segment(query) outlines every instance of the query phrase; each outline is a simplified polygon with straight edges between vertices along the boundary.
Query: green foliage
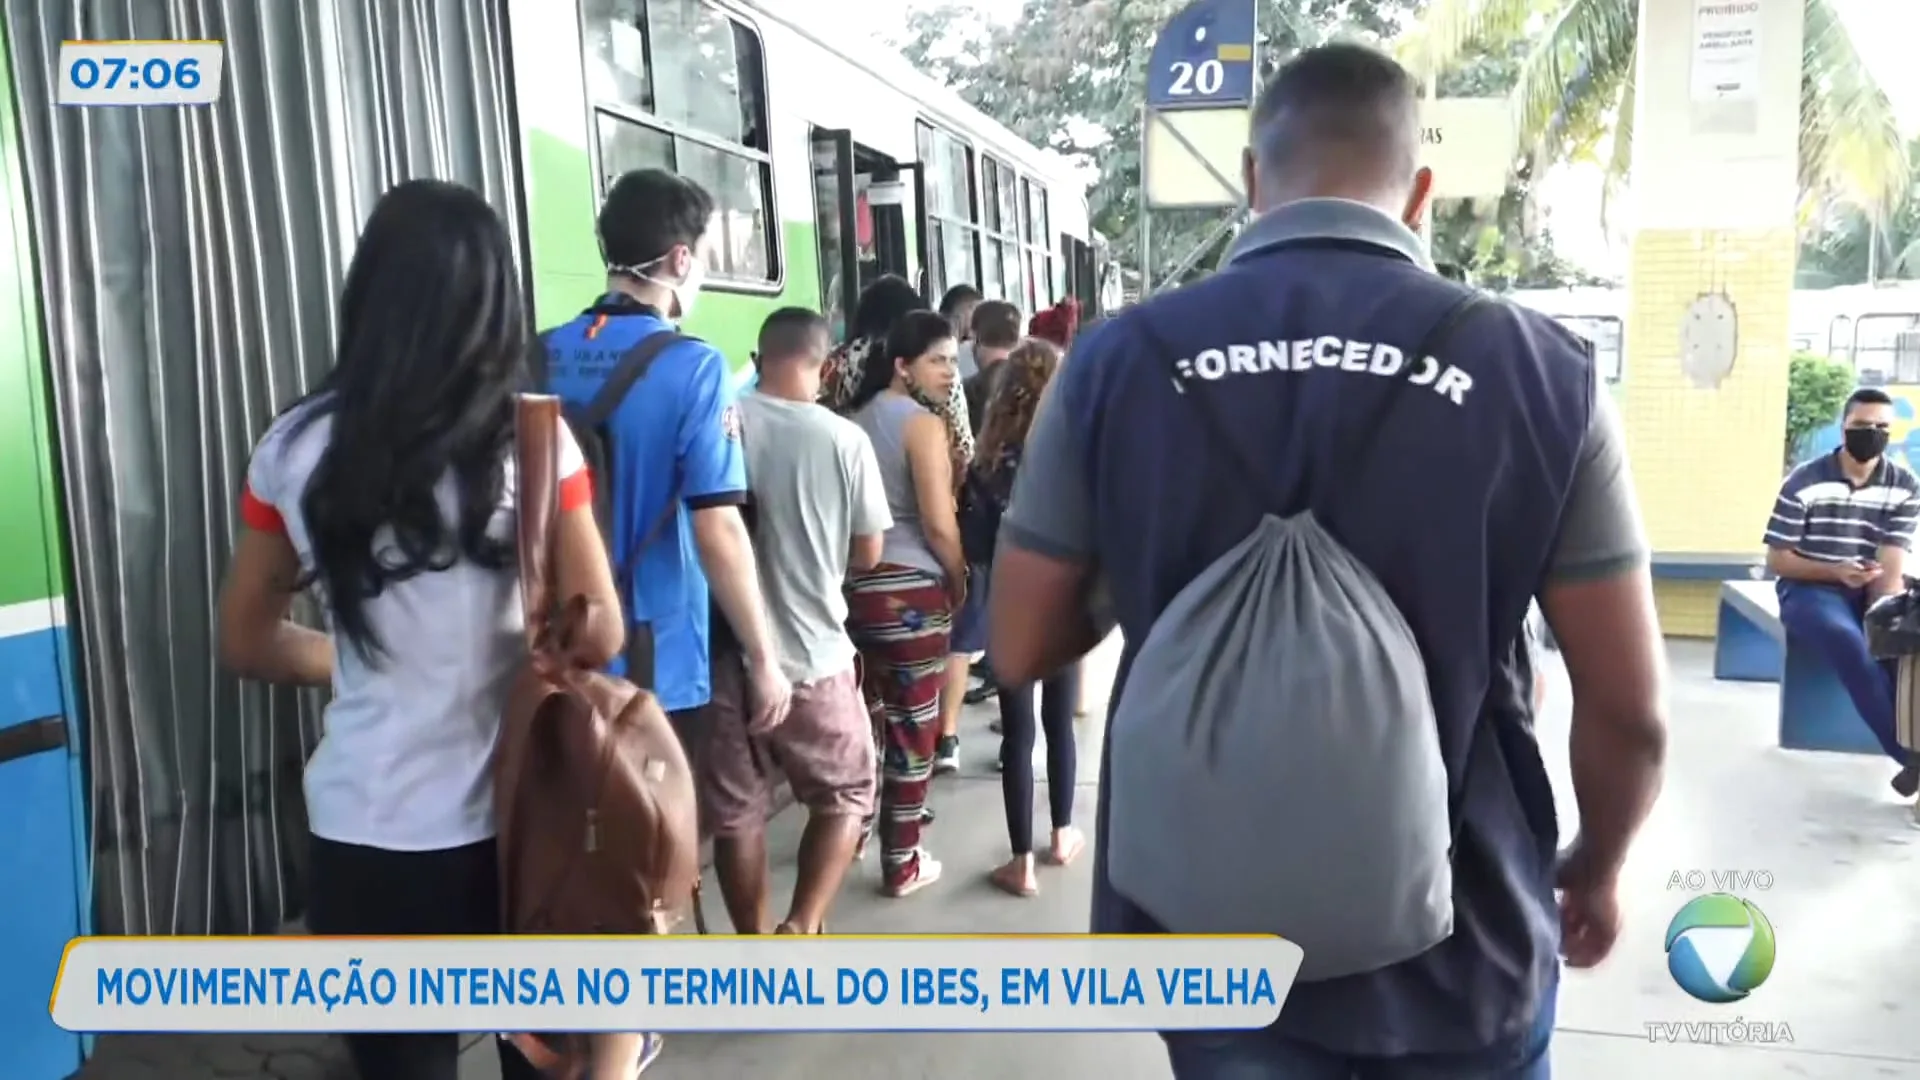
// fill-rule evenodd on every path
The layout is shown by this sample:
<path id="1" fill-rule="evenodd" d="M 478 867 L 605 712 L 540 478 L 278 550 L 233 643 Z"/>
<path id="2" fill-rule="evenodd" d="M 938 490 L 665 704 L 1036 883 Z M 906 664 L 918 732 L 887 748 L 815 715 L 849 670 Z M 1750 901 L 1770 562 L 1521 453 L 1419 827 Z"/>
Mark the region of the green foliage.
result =
<path id="1" fill-rule="evenodd" d="M 1450 68 L 1464 57 L 1523 44 L 1527 52 L 1512 93 L 1520 116 L 1521 144 L 1551 161 L 1597 160 L 1606 166 L 1615 186 L 1626 180 L 1634 107 L 1640 0 L 1429 0 L 1418 23 L 1399 45 L 1402 57 L 1421 70 Z M 1910 166 L 1890 100 L 1865 67 L 1835 9 L 1839 0 L 1805 0 L 1802 64 L 1800 177 L 1803 195 L 1817 204 L 1837 199 L 1876 215 L 1886 214 L 1906 195 Z"/>
<path id="2" fill-rule="evenodd" d="M 1850 366 L 1813 353 L 1797 352 L 1791 357 L 1790 366 L 1785 451 L 1785 461 L 1790 466 L 1803 455 L 1805 442 L 1816 432 L 1834 422 L 1853 387 L 1853 373 Z"/>
<path id="3" fill-rule="evenodd" d="M 1124 265 L 1139 268 L 1141 103 L 1152 45 L 1161 25 L 1188 0 L 1027 0 L 1018 19 L 1006 26 L 987 24 L 974 7 L 951 3 L 910 11 L 905 38 L 896 43 L 910 60 L 1026 139 L 1098 168 L 1089 199 L 1092 225 L 1112 242 L 1115 255 Z M 1485 206 L 1451 206 L 1435 218 L 1435 257 L 1461 264 L 1486 283 L 1570 284 L 1583 278 L 1551 253 L 1550 237 L 1527 226 L 1527 189 L 1521 180 L 1507 197 Z M 1393 39 L 1409 23 L 1421 0 L 1263 0 L 1260 16 L 1262 56 L 1269 67 L 1300 48 L 1336 38 Z M 1222 211 L 1162 211 L 1152 214 L 1152 278 L 1159 283 L 1222 222 Z M 1496 94 L 1513 86 L 1526 54 L 1522 44 L 1460 56 L 1440 82 L 1445 94 Z M 1217 265 L 1229 241 L 1223 236 L 1194 260 L 1195 274 Z"/>
<path id="4" fill-rule="evenodd" d="M 1089 199 L 1093 227 L 1112 241 L 1117 259 L 1138 268 L 1141 104 L 1152 45 L 1160 28 L 1187 0 L 1027 0 L 1019 17 L 1008 25 L 984 24 L 977 8 L 950 3 L 911 12 L 904 40 L 896 43 L 908 58 L 955 89 L 972 104 L 1032 142 L 1098 168 Z M 1388 38 L 1410 14 L 1416 0 L 1264 0 L 1260 14 L 1262 55 L 1270 59 L 1337 35 Z M 1163 279 L 1222 220 L 1222 211 L 1156 212 L 1151 245 L 1155 280 Z"/>
<path id="5" fill-rule="evenodd" d="M 1920 181 L 1910 185 L 1904 198 L 1876 225 L 1866 213 L 1843 203 L 1829 203 L 1802 237 L 1796 276 L 1797 287 L 1818 288 L 1878 281 L 1920 279 Z M 1912 175 L 1920 179 L 1920 140 L 1908 145 Z"/>

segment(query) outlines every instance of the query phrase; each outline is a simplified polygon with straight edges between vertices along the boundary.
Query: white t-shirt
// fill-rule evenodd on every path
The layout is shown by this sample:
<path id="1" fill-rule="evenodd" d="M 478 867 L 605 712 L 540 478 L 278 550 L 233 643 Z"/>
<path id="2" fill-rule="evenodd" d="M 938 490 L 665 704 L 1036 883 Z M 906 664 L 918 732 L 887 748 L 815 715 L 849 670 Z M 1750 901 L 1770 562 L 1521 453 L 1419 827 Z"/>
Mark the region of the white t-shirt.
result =
<path id="1" fill-rule="evenodd" d="M 304 782 L 311 831 L 323 839 L 401 851 L 441 850 L 493 838 L 491 756 L 507 689 L 527 653 L 517 571 L 490 570 L 462 561 L 448 569 L 390 584 L 366 605 L 366 614 L 386 652 L 371 662 L 336 634 L 332 700 L 325 710 L 322 739 L 306 766 Z M 331 419 L 323 415 L 302 429 L 297 423 L 313 406 L 292 409 L 273 423 L 253 453 L 241 513 L 248 527 L 286 535 L 306 569 L 312 568 L 311 537 L 300 508 L 308 481 L 330 439 Z M 578 447 L 562 423 L 559 497 L 562 510 L 591 504 L 591 482 Z M 500 501 L 489 530 L 504 540 L 514 529 L 517 482 L 510 457 Z M 435 488 L 443 513 L 453 520 L 455 491 L 450 475 Z"/>

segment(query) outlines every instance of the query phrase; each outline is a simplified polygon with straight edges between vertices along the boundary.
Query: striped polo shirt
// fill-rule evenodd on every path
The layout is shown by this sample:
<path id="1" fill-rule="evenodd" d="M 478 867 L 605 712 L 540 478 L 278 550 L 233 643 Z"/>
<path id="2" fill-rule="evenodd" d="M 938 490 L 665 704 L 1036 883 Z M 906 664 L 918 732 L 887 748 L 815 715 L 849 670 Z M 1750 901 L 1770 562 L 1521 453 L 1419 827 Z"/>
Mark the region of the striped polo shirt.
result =
<path id="1" fill-rule="evenodd" d="M 1865 482 L 1857 486 L 1846 477 L 1839 456 L 1841 450 L 1805 462 L 1793 470 L 1783 483 L 1765 534 L 1766 546 L 1788 549 L 1807 558 L 1831 562 L 1872 559 L 1878 549 L 1889 544 L 1910 551 L 1916 522 L 1920 517 L 1920 481 L 1910 469 L 1883 457 Z"/>

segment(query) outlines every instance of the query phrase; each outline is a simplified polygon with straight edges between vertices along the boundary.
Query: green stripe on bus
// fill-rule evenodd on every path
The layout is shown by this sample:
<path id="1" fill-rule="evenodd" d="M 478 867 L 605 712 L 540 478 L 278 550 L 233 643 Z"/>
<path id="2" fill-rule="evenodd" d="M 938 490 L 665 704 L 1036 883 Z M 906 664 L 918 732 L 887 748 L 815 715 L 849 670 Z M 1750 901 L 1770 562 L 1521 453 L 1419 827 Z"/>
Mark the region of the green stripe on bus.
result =
<path id="1" fill-rule="evenodd" d="M 64 588 L 64 560 L 53 466 L 54 459 L 39 321 L 40 302 L 29 240 L 31 235 L 22 167 L 22 145 L 12 100 L 0 99 L 0 509 L 0 606 L 62 595 Z M 0 47 L 0 88 L 13 85 L 5 47 Z"/>

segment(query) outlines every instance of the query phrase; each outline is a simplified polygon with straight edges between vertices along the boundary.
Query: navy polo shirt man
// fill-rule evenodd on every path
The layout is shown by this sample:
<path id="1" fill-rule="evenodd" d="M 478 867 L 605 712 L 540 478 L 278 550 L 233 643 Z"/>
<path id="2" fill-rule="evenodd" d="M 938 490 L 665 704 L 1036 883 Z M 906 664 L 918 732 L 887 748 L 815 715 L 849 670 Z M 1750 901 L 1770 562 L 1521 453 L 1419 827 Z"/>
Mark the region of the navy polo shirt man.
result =
<path id="1" fill-rule="evenodd" d="M 652 634 L 655 693 L 684 736 L 698 733 L 697 712 L 718 693 L 751 693 L 761 726 L 776 721 L 790 695 L 766 621 L 750 540 L 740 512 L 748 493 L 731 370 L 719 349 L 693 338 L 664 349 L 620 404 L 608 424 L 613 475 L 611 557 L 631 578 L 625 601 L 630 632 Z M 546 334 L 549 390 L 572 404 L 590 402 L 621 358 L 637 343 L 687 317 L 698 298 L 710 252 L 714 201 L 699 185 L 663 170 L 639 170 L 620 177 L 610 190 L 597 222 L 608 269 L 608 292 L 589 311 Z M 738 638 L 745 661 L 746 687 L 736 672 L 711 669 L 710 597 Z"/>
<path id="2" fill-rule="evenodd" d="M 1618 874 L 1657 791 L 1664 748 L 1663 659 L 1643 536 L 1617 421 L 1582 342 L 1546 317 L 1489 299 L 1427 356 L 1418 347 L 1470 290 L 1437 274 L 1415 232 L 1432 180 L 1418 165 L 1417 87 L 1397 62 L 1364 47 L 1338 44 L 1305 51 L 1280 69 L 1255 107 L 1246 181 L 1257 219 L 1241 234 L 1227 266 L 1204 281 L 1139 303 L 1081 337 L 1038 412 L 1004 524 L 992 586 L 991 650 L 998 675 L 1012 683 L 1039 678 L 1088 651 L 1115 621 L 1126 637 L 1115 700 L 1123 696 L 1133 653 L 1175 594 L 1251 532 L 1262 514 L 1302 510 L 1314 476 L 1340 475 L 1327 527 L 1376 575 L 1408 621 L 1424 657 L 1449 776 L 1461 806 L 1454 872 L 1455 933 L 1425 954 L 1379 971 L 1296 986 L 1268 1031 L 1167 1035 L 1177 1077 L 1400 1077 L 1529 1080 L 1546 1077 L 1559 963 L 1590 967 L 1606 957 L 1619 931 Z M 1581 831 L 1564 855 L 1516 648 L 1536 595 L 1564 652 L 1573 700 L 1572 765 Z M 1162 929 L 1108 881 L 1104 844 L 1095 856 L 1094 932 L 1159 933 Z M 1235 445 L 1296 506 L 1267 506 L 1221 445 Z M 1327 468 L 1318 455 L 1362 437 L 1379 441 L 1357 473 Z M 1108 839 L 1105 761 L 1097 833 Z M 1315 829 L 1311 821 L 1272 821 L 1272 829 Z M 1388 403 L 1392 421 L 1366 431 Z M 1204 413 L 1188 396 L 1210 394 Z"/>

